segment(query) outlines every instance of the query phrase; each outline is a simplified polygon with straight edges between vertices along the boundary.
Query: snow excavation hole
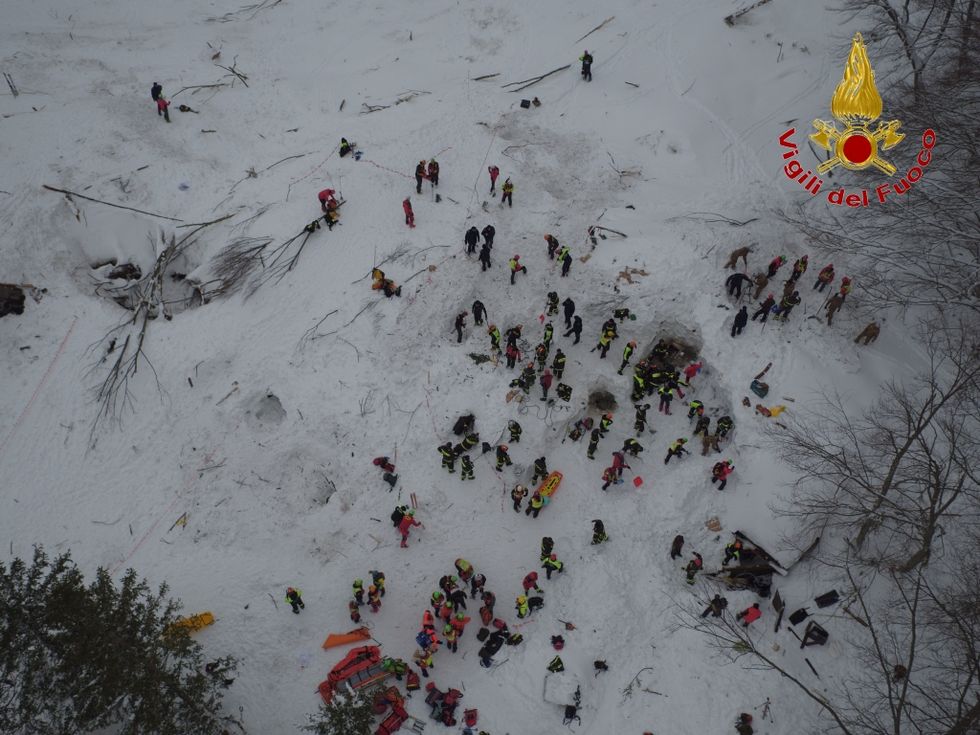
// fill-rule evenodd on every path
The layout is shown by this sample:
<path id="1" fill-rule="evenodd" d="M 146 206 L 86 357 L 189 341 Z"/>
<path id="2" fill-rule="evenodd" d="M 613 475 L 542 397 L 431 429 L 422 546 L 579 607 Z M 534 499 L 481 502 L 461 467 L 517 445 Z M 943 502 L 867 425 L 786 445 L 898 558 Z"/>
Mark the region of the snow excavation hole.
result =
<path id="1" fill-rule="evenodd" d="M 588 398 L 588 406 L 590 411 L 594 410 L 601 413 L 614 412 L 618 406 L 615 398 L 612 393 L 604 389 L 595 389 L 590 392 Z"/>
<path id="2" fill-rule="evenodd" d="M 254 400 L 251 407 L 246 413 L 250 415 L 254 422 L 261 427 L 268 428 L 274 427 L 282 423 L 286 417 L 286 412 L 277 396 L 272 393 L 269 393 L 259 398 Z"/>
<path id="3" fill-rule="evenodd" d="M 677 328 L 668 330 L 662 329 L 657 332 L 657 336 L 643 354 L 651 355 L 655 346 L 661 341 L 667 344 L 670 350 L 665 361 L 676 369 L 681 369 L 688 364 L 697 361 L 703 345 L 701 338 L 691 330 L 681 328 L 678 324 Z M 686 336 L 676 336 L 682 333 Z"/>

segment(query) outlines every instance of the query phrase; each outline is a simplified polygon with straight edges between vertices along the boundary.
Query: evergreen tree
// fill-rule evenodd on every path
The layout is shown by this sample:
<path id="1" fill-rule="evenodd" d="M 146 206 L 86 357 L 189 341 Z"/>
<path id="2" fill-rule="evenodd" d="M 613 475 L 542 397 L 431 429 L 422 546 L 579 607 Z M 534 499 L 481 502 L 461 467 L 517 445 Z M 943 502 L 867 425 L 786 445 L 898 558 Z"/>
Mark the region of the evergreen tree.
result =
<path id="1" fill-rule="evenodd" d="M 0 562 L 0 732 L 59 733 L 84 733 L 111 727 L 126 735 L 141 733 L 220 735 L 228 719 L 221 716 L 222 690 L 230 684 L 238 662 L 225 657 L 205 666 L 202 650 L 183 627 L 174 627 L 181 604 L 168 597 L 165 583 L 156 593 L 130 568 L 117 587 L 106 570 L 99 568 L 89 586 L 67 552 L 50 561 L 42 549 L 36 547 L 32 564 L 16 557 L 7 568 Z"/>
<path id="2" fill-rule="evenodd" d="M 302 727 L 303 730 L 319 735 L 371 735 L 373 728 L 373 713 L 370 701 L 366 700 L 356 692 L 351 698 L 336 693 L 329 704 L 321 704 L 318 714 L 309 716 L 310 723 Z"/>

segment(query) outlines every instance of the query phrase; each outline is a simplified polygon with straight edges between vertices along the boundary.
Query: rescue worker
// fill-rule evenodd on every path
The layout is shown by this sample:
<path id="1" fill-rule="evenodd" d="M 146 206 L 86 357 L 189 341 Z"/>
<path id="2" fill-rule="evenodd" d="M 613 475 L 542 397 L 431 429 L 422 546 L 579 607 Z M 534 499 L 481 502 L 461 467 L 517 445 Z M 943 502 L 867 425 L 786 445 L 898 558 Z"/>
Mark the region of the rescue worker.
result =
<path id="1" fill-rule="evenodd" d="M 586 49 L 579 59 L 581 62 L 581 75 L 586 81 L 591 82 L 592 79 L 591 66 L 593 62 L 593 57 Z"/>
<path id="2" fill-rule="evenodd" d="M 693 434 L 696 436 L 700 434 L 707 436 L 711 419 L 707 416 L 700 416 L 697 421 Z"/>
<path id="3" fill-rule="evenodd" d="M 508 428 L 510 435 L 510 443 L 519 443 L 522 432 L 522 428 L 517 421 L 512 420 L 508 422 Z"/>
<path id="4" fill-rule="evenodd" d="M 700 616 L 705 619 L 710 614 L 714 617 L 721 617 L 723 611 L 728 607 L 728 600 L 717 593 Z"/>
<path id="5" fill-rule="evenodd" d="M 734 472 L 734 466 L 730 459 L 725 461 L 716 463 L 713 467 L 711 480 L 712 484 L 720 481 L 717 489 L 720 491 L 724 490 L 728 477 Z"/>
<path id="6" fill-rule="evenodd" d="M 670 553 L 671 560 L 681 556 L 684 543 L 684 536 L 677 534 L 672 542 Z"/>
<path id="7" fill-rule="evenodd" d="M 706 431 L 702 436 L 702 456 L 708 456 L 709 450 L 713 448 L 716 452 L 720 453 L 719 440 L 719 436 L 717 433 L 711 434 Z"/>
<path id="8" fill-rule="evenodd" d="M 569 297 L 562 302 L 565 325 L 566 329 L 570 329 L 576 306 L 573 300 Z"/>
<path id="9" fill-rule="evenodd" d="M 593 429 L 590 436 L 590 441 L 587 448 L 587 455 L 588 459 L 595 460 L 594 454 L 597 448 L 601 436 L 600 429 Z"/>
<path id="10" fill-rule="evenodd" d="M 490 194 L 495 196 L 495 184 L 497 179 L 499 175 L 499 169 L 496 165 L 492 165 L 488 167 L 488 171 L 491 181 Z"/>
<path id="11" fill-rule="evenodd" d="M 542 537 L 539 557 L 542 562 L 550 555 L 554 547 L 554 540 L 550 537 L 546 536 Z"/>
<path id="12" fill-rule="evenodd" d="M 457 612 L 452 621 L 452 625 L 457 634 L 460 638 L 465 630 L 466 624 L 472 619 L 461 612 Z"/>
<path id="13" fill-rule="evenodd" d="M 550 371 L 546 367 L 543 373 L 539 379 L 539 384 L 541 385 L 543 393 L 541 400 L 547 400 L 549 390 L 552 384 L 553 377 Z"/>
<path id="14" fill-rule="evenodd" d="M 421 526 L 421 523 L 414 518 L 415 510 L 410 508 L 399 524 L 398 528 L 402 538 L 400 546 L 403 548 L 407 548 L 408 544 L 407 543 L 411 528 L 415 526 Z"/>
<path id="15" fill-rule="evenodd" d="M 353 149 L 353 145 L 348 142 L 346 138 L 342 137 L 339 149 L 339 156 L 344 157 L 350 153 Z"/>
<path id="16" fill-rule="evenodd" d="M 510 271 L 510 282 L 513 286 L 515 282 L 515 277 L 518 272 L 527 273 L 527 268 L 520 263 L 520 254 L 516 254 L 509 260 L 508 264 Z"/>
<path id="17" fill-rule="evenodd" d="M 491 248 L 484 244 L 481 248 L 479 256 L 479 260 L 481 264 L 481 272 L 484 272 L 491 267 L 490 252 Z"/>
<path id="18" fill-rule="evenodd" d="M 636 439 L 632 438 L 629 438 L 625 440 L 623 447 L 623 451 L 628 453 L 633 457 L 637 457 L 644 449 Z"/>
<path id="19" fill-rule="evenodd" d="M 415 228 L 414 214 L 411 203 L 409 198 L 405 198 L 403 201 L 403 209 L 405 216 L 405 223 L 411 228 Z"/>
<path id="20" fill-rule="evenodd" d="M 696 399 L 689 402 L 689 411 L 687 417 L 689 420 L 697 416 L 703 416 L 704 412 L 704 406 L 702 402 Z"/>
<path id="21" fill-rule="evenodd" d="M 538 579 L 538 574 L 535 570 L 526 575 L 522 581 L 522 587 L 525 594 L 532 590 L 542 594 L 543 590 L 538 585 L 537 581 Z"/>
<path id="22" fill-rule="evenodd" d="M 420 670 L 423 677 L 428 678 L 428 670 L 433 667 L 433 658 L 428 649 L 422 650 L 421 649 L 413 655 L 413 659 Z"/>
<path id="23" fill-rule="evenodd" d="M 730 430 L 733 428 L 734 424 L 730 416 L 724 415 L 718 419 L 716 426 L 717 433 L 721 438 L 725 438 Z"/>
<path id="24" fill-rule="evenodd" d="M 786 321 L 795 306 L 802 302 L 798 292 L 794 290 L 791 295 L 783 298 L 780 303 L 779 307 L 779 311 L 776 318 L 781 321 Z"/>
<path id="25" fill-rule="evenodd" d="M 520 619 L 527 617 L 529 613 L 529 608 L 526 595 L 521 595 L 516 598 L 516 603 L 515 608 L 517 612 L 517 617 Z"/>
<path id="26" fill-rule="evenodd" d="M 475 479 L 474 466 L 468 453 L 461 456 L 461 481 L 468 479 L 472 480 Z"/>
<path id="27" fill-rule="evenodd" d="M 754 321 L 761 316 L 761 323 L 765 323 L 775 304 L 775 300 L 774 296 L 771 292 L 764 301 L 760 302 L 759 309 L 755 312 L 751 318 Z"/>
<path id="28" fill-rule="evenodd" d="M 671 457 L 675 456 L 682 458 L 684 454 L 688 452 L 684 445 L 687 443 L 687 439 L 683 437 L 679 438 L 670 445 L 669 449 L 664 461 L 664 465 L 668 464 Z"/>
<path id="29" fill-rule="evenodd" d="M 355 600 L 350 600 L 348 604 L 349 611 L 351 620 L 354 623 L 361 623 L 361 617 L 359 611 L 358 606 Z"/>
<path id="30" fill-rule="evenodd" d="M 510 467 L 513 463 L 508 454 L 508 446 L 505 444 L 499 444 L 496 449 L 496 469 L 499 473 L 505 465 Z"/>
<path id="31" fill-rule="evenodd" d="M 731 560 L 740 561 L 740 553 L 743 547 L 742 541 L 737 538 L 726 546 L 724 559 L 721 565 L 726 566 Z"/>
<path id="32" fill-rule="evenodd" d="M 839 311 L 843 305 L 844 301 L 844 297 L 839 293 L 834 295 L 828 300 L 826 305 L 827 321 L 828 326 L 832 326 L 832 320 L 837 311 Z"/>
<path id="33" fill-rule="evenodd" d="M 466 232 L 464 236 L 464 243 L 466 246 L 466 253 L 471 254 L 476 251 L 476 247 L 479 241 L 479 231 L 475 226 L 471 226 Z"/>
<path id="34" fill-rule="evenodd" d="M 634 340 L 630 340 L 624 348 L 622 362 L 617 373 L 622 376 L 623 369 L 627 366 L 634 351 L 637 346 L 637 342 Z"/>
<path id="35" fill-rule="evenodd" d="M 426 164 L 424 160 L 421 160 L 416 167 L 415 171 L 416 189 L 419 195 L 421 192 L 422 182 L 426 175 Z"/>
<path id="36" fill-rule="evenodd" d="M 646 427 L 647 418 L 646 416 L 647 412 L 650 408 L 650 404 L 635 404 L 635 416 L 634 429 L 637 435 L 641 435 L 644 431 Z"/>
<path id="37" fill-rule="evenodd" d="M 569 273 L 572 262 L 572 257 L 570 253 L 570 249 L 566 246 L 564 246 L 558 256 L 560 262 L 562 266 L 560 276 L 563 277 L 567 277 Z"/>
<path id="38" fill-rule="evenodd" d="M 385 597 L 385 574 L 376 570 L 371 570 L 369 573 L 371 574 L 373 583 L 377 588 L 381 597 Z"/>
<path id="39" fill-rule="evenodd" d="M 501 335 L 495 324 L 490 324 L 488 327 L 487 334 L 489 335 L 491 343 L 490 347 L 491 351 L 495 351 L 499 354 L 501 351 L 500 343 Z"/>
<path id="40" fill-rule="evenodd" d="M 600 544 L 609 539 L 604 529 L 604 522 L 600 519 L 595 519 L 592 521 L 593 527 L 593 534 L 591 544 L 596 545 Z"/>
<path id="41" fill-rule="evenodd" d="M 789 279 L 795 283 L 806 271 L 808 266 L 808 255 L 804 255 L 795 261 L 793 266 L 793 270 Z"/>
<path id="42" fill-rule="evenodd" d="M 509 207 L 512 207 L 512 195 L 515 187 L 508 176 L 502 186 L 502 194 L 501 207 L 506 200 Z"/>
<path id="43" fill-rule="evenodd" d="M 538 516 L 545 503 L 544 498 L 538 492 L 534 492 L 529 501 L 527 509 L 525 511 L 525 515 L 531 515 L 535 520 Z"/>
<path id="44" fill-rule="evenodd" d="M 660 401 L 658 409 L 661 413 L 665 413 L 667 415 L 671 415 L 670 408 L 671 401 L 673 400 L 673 390 L 669 385 L 665 384 L 658 389 L 658 393 L 660 397 Z"/>
<path id="45" fill-rule="evenodd" d="M 824 267 L 819 273 L 814 285 L 814 289 L 822 293 L 826 286 L 833 282 L 835 275 L 834 267 L 832 263 Z"/>
<path id="46" fill-rule="evenodd" d="M 753 622 L 761 617 L 761 611 L 759 603 L 757 602 L 750 607 L 737 614 L 735 619 L 743 621 L 743 627 L 748 627 Z"/>
<path id="47" fill-rule="evenodd" d="M 542 481 L 547 478 L 549 473 L 547 467 L 546 458 L 543 456 L 536 459 L 533 464 L 534 473 L 532 479 L 532 484 L 536 484 L 540 478 Z"/>
<path id="48" fill-rule="evenodd" d="M 543 567 L 546 572 L 546 579 L 550 580 L 551 578 L 552 572 L 563 573 L 563 563 L 558 559 L 556 554 L 552 553 L 548 558 L 544 560 Z"/>
<path id="49" fill-rule="evenodd" d="M 599 429 L 600 436 L 604 437 L 611 427 L 613 423 L 613 416 L 609 413 L 605 413 L 601 418 L 598 431 Z"/>
<path id="50" fill-rule="evenodd" d="M 559 347 L 556 352 L 551 368 L 554 372 L 554 378 L 560 381 L 562 378 L 566 362 L 566 356 Z"/>
<path id="51" fill-rule="evenodd" d="M 380 594 L 376 585 L 370 585 L 368 589 L 368 604 L 370 605 L 372 613 L 376 613 L 380 610 L 381 604 Z"/>
<path id="52" fill-rule="evenodd" d="M 547 251 L 549 260 L 554 260 L 557 253 L 560 247 L 559 241 L 551 234 L 547 234 L 543 236 L 547 244 Z"/>
<path id="53" fill-rule="evenodd" d="M 686 580 L 689 585 L 694 585 L 697 572 L 701 571 L 703 567 L 703 560 L 700 554 L 693 552 L 693 557 L 689 562 L 685 568 L 686 576 Z"/>
<path id="54" fill-rule="evenodd" d="M 444 604 L 446 599 L 445 594 L 442 590 L 437 590 L 432 593 L 430 601 L 436 616 L 439 615 L 442 607 Z M 423 627 L 425 624 L 427 614 L 431 620 L 432 614 L 427 609 L 423 616 Z"/>
<path id="55" fill-rule="evenodd" d="M 447 649 L 454 653 L 457 652 L 457 647 L 458 635 L 451 623 L 446 623 L 443 628 L 443 635 Z"/>
<path id="56" fill-rule="evenodd" d="M 450 474 L 455 473 L 455 462 L 456 456 L 451 442 L 447 442 L 444 444 L 439 446 L 438 450 L 442 458 L 441 467 L 447 469 Z"/>
<path id="57" fill-rule="evenodd" d="M 457 343 L 461 343 L 463 338 L 463 330 L 466 325 L 465 322 L 468 312 L 464 311 L 455 316 L 454 328 L 457 334 Z"/>
<path id="58" fill-rule="evenodd" d="M 542 342 L 550 353 L 550 346 L 553 339 L 554 329 L 552 322 L 547 322 L 544 329 L 543 337 Z"/>
<path id="59" fill-rule="evenodd" d="M 485 575 L 481 574 L 476 574 L 470 579 L 471 587 L 471 599 L 475 599 L 478 593 L 482 595 L 486 581 Z"/>
<path id="60" fill-rule="evenodd" d="M 288 587 L 285 597 L 285 601 L 290 605 L 294 614 L 299 614 L 301 609 L 306 608 L 302 598 L 301 590 L 292 587 Z"/>
<path id="61" fill-rule="evenodd" d="M 863 339 L 863 343 L 865 346 L 876 341 L 880 333 L 880 328 L 877 322 L 872 322 L 865 327 L 857 336 L 854 341 L 856 343 Z"/>
<path id="62" fill-rule="evenodd" d="M 768 266 L 767 277 L 771 279 L 775 276 L 780 267 L 786 262 L 782 256 L 778 256 L 772 260 Z"/>
<path id="63" fill-rule="evenodd" d="M 437 187 L 439 183 L 439 164 L 434 158 L 429 161 L 427 169 L 427 175 L 431 182 L 433 187 Z"/>
<path id="64" fill-rule="evenodd" d="M 357 605 L 360 606 L 364 604 L 364 596 L 363 581 L 360 579 L 355 579 L 352 586 L 353 597 Z"/>
<path id="65" fill-rule="evenodd" d="M 616 483 L 618 480 L 617 469 L 611 466 L 604 469 L 601 478 L 604 484 L 600 487 L 603 491 L 607 491 L 610 485 Z"/>
<path id="66" fill-rule="evenodd" d="M 572 325 L 564 335 L 566 338 L 570 335 L 574 334 L 575 338 L 573 344 L 578 344 L 580 340 L 582 329 L 582 321 L 580 316 L 574 315 Z"/>
<path id="67" fill-rule="evenodd" d="M 557 292 L 552 291 L 547 294 L 547 307 L 546 314 L 550 316 L 558 313 L 559 299 Z"/>
<path id="68" fill-rule="evenodd" d="M 472 309 L 475 325 L 483 325 L 485 319 L 487 314 L 484 304 L 481 301 L 477 300 L 472 304 Z"/>
<path id="69" fill-rule="evenodd" d="M 613 335 L 610 330 L 603 330 L 597 345 L 589 352 L 595 352 L 596 350 L 600 350 L 600 359 L 604 359 L 606 356 L 611 345 Z"/>
<path id="70" fill-rule="evenodd" d="M 492 224 L 487 224 L 481 232 L 484 239 L 484 246 L 488 249 L 492 249 L 495 235 L 495 229 Z"/>

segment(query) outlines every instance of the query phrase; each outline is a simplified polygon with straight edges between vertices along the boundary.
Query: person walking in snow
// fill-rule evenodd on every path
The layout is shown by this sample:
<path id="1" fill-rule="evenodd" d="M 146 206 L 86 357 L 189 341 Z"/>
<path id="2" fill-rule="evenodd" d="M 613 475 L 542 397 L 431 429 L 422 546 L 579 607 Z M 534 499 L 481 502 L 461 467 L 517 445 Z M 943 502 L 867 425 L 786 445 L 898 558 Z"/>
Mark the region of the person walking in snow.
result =
<path id="1" fill-rule="evenodd" d="M 667 415 L 671 415 L 670 409 L 670 405 L 673 399 L 673 391 L 670 386 L 665 384 L 658 389 L 658 393 L 660 400 L 658 411 Z"/>
<path id="2" fill-rule="evenodd" d="M 629 363 L 631 357 L 637 346 L 637 342 L 634 340 L 630 340 L 624 348 L 622 362 L 616 374 L 622 375 L 624 369 Z"/>
<path id="3" fill-rule="evenodd" d="M 509 207 L 512 207 L 512 197 L 514 189 L 514 185 L 508 176 L 502 186 L 502 194 L 501 207 L 506 200 Z"/>
<path id="4" fill-rule="evenodd" d="M 472 306 L 472 312 L 474 319 L 475 325 L 483 325 L 487 315 L 486 309 L 482 302 L 478 300 L 475 300 Z"/>
<path id="5" fill-rule="evenodd" d="M 709 614 L 716 618 L 722 616 L 722 612 L 728 607 L 728 600 L 717 593 L 702 613 L 701 618 L 706 618 Z"/>
<path id="6" fill-rule="evenodd" d="M 712 484 L 720 481 L 718 488 L 719 492 L 725 489 L 728 477 L 734 472 L 734 466 L 730 459 L 716 463 L 713 467 L 711 480 Z"/>
<path id="7" fill-rule="evenodd" d="M 553 376 L 549 369 L 545 368 L 543 373 L 539 379 L 539 383 L 541 386 L 543 394 L 540 400 L 544 401 L 547 400 L 549 390 L 552 384 Z"/>
<path id="8" fill-rule="evenodd" d="M 403 201 L 403 209 L 405 216 L 406 225 L 411 228 L 415 228 L 415 222 L 413 209 L 409 198 L 405 198 Z"/>
<path id="9" fill-rule="evenodd" d="M 664 461 L 664 465 L 668 464 L 670 459 L 675 456 L 682 458 L 684 454 L 688 453 L 688 450 L 684 446 L 687 442 L 687 438 L 681 437 L 674 441 L 670 446 Z"/>
<path id="10" fill-rule="evenodd" d="M 606 356 L 611 345 L 613 337 L 611 330 L 606 330 L 604 329 L 599 339 L 597 344 L 590 352 L 600 351 L 600 359 L 604 359 Z"/>
<path id="11" fill-rule="evenodd" d="M 369 572 L 372 577 L 372 582 L 377 587 L 381 597 L 385 597 L 385 575 L 381 572 L 376 570 L 372 570 Z"/>
<path id="12" fill-rule="evenodd" d="M 473 462 L 468 454 L 464 454 L 461 458 L 461 481 L 464 481 L 468 479 L 472 480 L 475 479 L 474 468 Z"/>
<path id="13" fill-rule="evenodd" d="M 481 596 L 484 592 L 484 588 L 486 581 L 485 575 L 478 573 L 473 576 L 470 581 L 471 593 L 471 599 L 475 599 L 479 593 Z"/>
<path id="14" fill-rule="evenodd" d="M 496 469 L 499 473 L 505 465 L 509 467 L 513 464 L 508 452 L 508 446 L 505 444 L 501 444 L 497 446 L 495 455 L 496 457 Z"/>
<path id="15" fill-rule="evenodd" d="M 590 436 L 590 441 L 587 448 L 587 455 L 588 459 L 593 460 L 595 459 L 594 454 L 597 448 L 601 435 L 599 429 L 593 429 Z"/>
<path id="16" fill-rule="evenodd" d="M 458 635 L 451 623 L 446 623 L 443 628 L 443 635 L 447 650 L 456 653 L 457 651 L 457 647 Z"/>
<path id="17" fill-rule="evenodd" d="M 568 296 L 562 303 L 565 325 L 566 329 L 571 329 L 572 322 L 572 318 L 574 315 L 576 306 L 573 300 Z"/>
<path id="18" fill-rule="evenodd" d="M 508 423 L 508 429 L 510 436 L 510 443 L 519 443 L 522 433 L 522 428 L 518 422 L 514 420 L 510 420 Z"/>
<path id="19" fill-rule="evenodd" d="M 770 293 L 764 301 L 760 302 L 759 308 L 751 317 L 754 322 L 757 317 L 761 316 L 761 323 L 765 323 L 775 304 L 775 300 L 774 295 Z"/>
<path id="20" fill-rule="evenodd" d="M 479 261 L 481 264 L 481 272 L 484 272 L 491 267 L 490 252 L 490 247 L 485 244 L 481 248 L 479 256 Z"/>
<path id="21" fill-rule="evenodd" d="M 717 433 L 711 434 L 706 430 L 702 437 L 702 456 L 707 456 L 712 448 L 714 449 L 716 453 L 720 453 L 719 440 L 719 436 Z"/>
<path id="22" fill-rule="evenodd" d="M 543 591 L 538 585 L 537 581 L 538 579 L 538 574 L 535 570 L 526 575 L 522 581 L 522 587 L 525 595 L 533 589 L 535 592 L 542 593 Z"/>
<path id="23" fill-rule="evenodd" d="M 727 287 L 729 296 L 735 295 L 736 300 L 740 300 L 742 295 L 742 288 L 743 284 L 750 284 L 752 281 L 746 274 L 737 272 L 731 275 L 726 279 L 725 284 Z"/>
<path id="24" fill-rule="evenodd" d="M 701 571 L 703 567 L 703 560 L 700 554 L 693 552 L 693 557 L 689 562 L 685 568 L 686 578 L 687 584 L 694 585 L 697 572 Z"/>
<path id="25" fill-rule="evenodd" d="M 427 168 L 427 176 L 431 182 L 433 187 L 438 187 L 439 181 L 439 164 L 434 158 L 429 161 Z"/>
<path id="26" fill-rule="evenodd" d="M 725 438 L 734 425 L 733 421 L 730 416 L 724 415 L 717 420 L 717 430 L 718 434 L 721 438 Z"/>
<path id="27" fill-rule="evenodd" d="M 550 321 L 545 324 L 542 342 L 546 348 L 549 353 L 550 351 L 551 343 L 553 339 L 554 331 L 553 325 Z"/>
<path id="28" fill-rule="evenodd" d="M 684 544 L 684 539 L 683 535 L 676 535 L 671 544 L 670 557 L 672 560 L 678 558 L 682 555 L 682 551 Z"/>
<path id="29" fill-rule="evenodd" d="M 611 427 L 613 423 L 613 415 L 610 413 L 604 413 L 600 419 L 599 427 L 598 429 L 600 436 L 604 437 Z"/>
<path id="30" fill-rule="evenodd" d="M 527 496 L 528 492 L 527 488 L 520 484 L 518 484 L 511 490 L 511 497 L 513 501 L 513 507 L 515 512 L 520 512 L 523 499 Z"/>
<path id="31" fill-rule="evenodd" d="M 612 452 L 612 467 L 616 472 L 617 481 L 622 478 L 624 468 L 632 469 L 625 461 L 625 457 L 622 451 Z"/>
<path id="32" fill-rule="evenodd" d="M 832 321 L 836 312 L 840 310 L 844 303 L 844 297 L 839 293 L 831 296 L 826 305 L 827 319 L 827 325 L 832 327 Z"/>
<path id="33" fill-rule="evenodd" d="M 543 480 L 546 479 L 549 473 L 547 466 L 546 457 L 542 456 L 534 460 L 533 465 L 533 476 L 531 482 L 532 485 L 537 484 L 539 480 Z"/>
<path id="34" fill-rule="evenodd" d="M 162 94 L 162 86 L 158 82 L 154 82 L 151 88 L 151 98 L 154 103 L 157 101 Z"/>
<path id="35" fill-rule="evenodd" d="M 479 232 L 475 226 L 471 226 L 466 232 L 464 236 L 464 243 L 466 246 L 466 253 L 471 254 L 476 251 L 476 247 L 479 241 Z"/>
<path id="36" fill-rule="evenodd" d="M 822 293 L 826 286 L 833 282 L 835 275 L 834 267 L 832 263 L 824 267 L 819 273 L 817 279 L 814 284 L 814 289 Z"/>
<path id="37" fill-rule="evenodd" d="M 860 332 L 854 340 L 855 343 L 859 343 L 860 340 L 864 340 L 863 344 L 866 346 L 876 341 L 880 333 L 880 328 L 877 322 L 871 322 Z"/>
<path id="38" fill-rule="evenodd" d="M 581 75 L 586 81 L 591 82 L 592 80 L 591 66 L 593 62 L 593 57 L 586 49 L 579 59 L 582 65 L 581 68 Z"/>
<path id="39" fill-rule="evenodd" d="M 466 325 L 465 320 L 468 314 L 465 310 L 457 315 L 455 319 L 454 328 L 457 334 L 457 342 L 461 344 L 463 337 L 463 330 Z"/>
<path id="40" fill-rule="evenodd" d="M 761 294 L 768 284 L 769 280 L 766 274 L 761 272 L 754 276 L 753 281 L 755 288 L 753 299 L 758 300 Z"/>
<path id="41" fill-rule="evenodd" d="M 552 291 L 547 294 L 546 313 L 549 317 L 558 313 L 559 298 L 556 292 Z"/>
<path id="42" fill-rule="evenodd" d="M 487 224 L 481 232 L 484 239 L 484 244 L 488 249 L 492 249 L 495 235 L 495 229 L 492 224 Z"/>
<path id="43" fill-rule="evenodd" d="M 455 473 L 455 462 L 456 456 L 451 442 L 447 442 L 437 448 L 442 458 L 441 467 L 447 469 L 450 474 Z"/>
<path id="44" fill-rule="evenodd" d="M 846 296 L 851 292 L 852 288 L 852 283 L 850 278 L 846 276 L 842 278 L 839 294 L 846 300 Z"/>
<path id="45" fill-rule="evenodd" d="M 491 196 L 495 196 L 495 184 L 500 172 L 499 168 L 495 165 L 488 166 L 488 171 L 490 178 L 491 183 L 490 192 Z"/>
<path id="46" fill-rule="evenodd" d="M 567 338 L 569 335 L 574 334 L 575 338 L 573 344 L 577 344 L 579 343 L 582 330 L 582 321 L 580 316 L 576 315 L 575 314 L 571 328 L 563 335 Z"/>
<path id="47" fill-rule="evenodd" d="M 361 622 L 361 618 L 357 604 L 355 600 L 349 600 L 348 607 L 351 621 L 356 624 Z"/>
<path id="48" fill-rule="evenodd" d="M 415 513 L 414 509 L 409 509 L 399 524 L 398 529 L 402 537 L 400 546 L 403 548 L 407 548 L 408 544 L 407 543 L 410 533 L 411 528 L 423 525 L 413 517 Z"/>
<path id="49" fill-rule="evenodd" d="M 299 589 L 288 587 L 285 597 L 285 601 L 291 606 L 293 613 L 298 615 L 301 609 L 305 609 L 305 605 L 302 599 L 302 593 Z"/>
<path id="50" fill-rule="evenodd" d="M 158 116 L 162 115 L 167 123 L 171 122 L 169 115 L 169 107 L 170 103 L 161 94 L 156 100 L 158 112 Z"/>
<path id="51" fill-rule="evenodd" d="M 527 268 L 520 263 L 520 254 L 515 254 L 510 260 L 508 264 L 510 271 L 510 281 L 511 285 L 515 285 L 515 277 L 518 272 L 527 273 Z"/>
<path id="52" fill-rule="evenodd" d="M 487 333 L 490 338 L 490 350 L 499 354 L 501 351 L 500 343 L 501 335 L 496 325 L 491 323 L 488 327 Z"/>
<path id="53" fill-rule="evenodd" d="M 747 307 L 743 305 L 734 320 L 731 332 L 731 336 L 733 339 L 737 335 L 741 335 L 742 331 L 746 325 L 748 320 Z"/>
<path id="54" fill-rule="evenodd" d="M 417 186 L 416 188 L 417 194 L 421 194 L 422 181 L 426 176 L 426 164 L 424 160 L 421 160 L 416 167 L 415 172 L 415 178 Z"/>
<path id="55" fill-rule="evenodd" d="M 701 415 L 703 416 L 699 416 L 693 433 L 694 436 L 700 435 L 705 435 L 709 433 L 710 421 L 711 421 L 710 417 Z"/>
<path id="56" fill-rule="evenodd" d="M 433 658 L 428 649 L 420 649 L 413 655 L 413 659 L 420 670 L 423 677 L 428 678 L 429 674 L 428 673 L 429 669 L 433 667 Z"/>

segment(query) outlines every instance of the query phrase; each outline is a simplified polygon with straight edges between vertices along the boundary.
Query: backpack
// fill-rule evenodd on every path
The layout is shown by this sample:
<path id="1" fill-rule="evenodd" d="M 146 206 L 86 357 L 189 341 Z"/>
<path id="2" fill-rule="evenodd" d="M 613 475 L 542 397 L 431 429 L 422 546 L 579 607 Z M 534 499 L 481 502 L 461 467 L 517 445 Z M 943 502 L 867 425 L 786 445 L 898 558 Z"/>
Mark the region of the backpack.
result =
<path id="1" fill-rule="evenodd" d="M 431 642 L 431 641 L 428 635 L 425 631 L 420 631 L 417 635 L 415 640 L 418 646 L 423 650 L 427 649 Z"/>
<path id="2" fill-rule="evenodd" d="M 397 528 L 401 522 L 404 517 L 404 511 L 402 506 L 398 506 L 393 512 L 390 517 L 393 523 L 393 526 Z"/>
<path id="3" fill-rule="evenodd" d="M 768 394 L 769 388 L 768 384 L 759 380 L 753 380 L 750 387 L 753 393 L 755 393 L 758 397 L 763 398 Z"/>

